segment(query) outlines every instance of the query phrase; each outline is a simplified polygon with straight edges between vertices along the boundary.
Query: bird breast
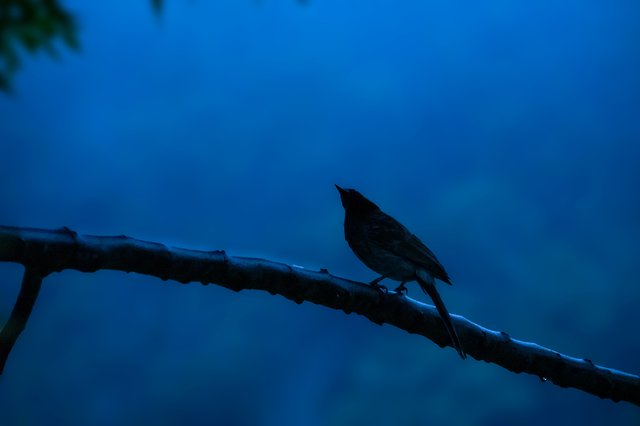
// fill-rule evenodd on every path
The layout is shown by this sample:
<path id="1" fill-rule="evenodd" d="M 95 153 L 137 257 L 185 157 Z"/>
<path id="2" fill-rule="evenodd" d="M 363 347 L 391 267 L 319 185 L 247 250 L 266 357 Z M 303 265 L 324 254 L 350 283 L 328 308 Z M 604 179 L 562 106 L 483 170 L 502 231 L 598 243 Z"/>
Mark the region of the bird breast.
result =
<path id="1" fill-rule="evenodd" d="M 391 279 L 399 281 L 412 281 L 416 279 L 416 265 L 412 262 L 373 242 L 368 235 L 368 230 L 366 226 L 345 221 L 345 238 L 349 246 L 360 260 L 368 267 L 379 274 Z"/>

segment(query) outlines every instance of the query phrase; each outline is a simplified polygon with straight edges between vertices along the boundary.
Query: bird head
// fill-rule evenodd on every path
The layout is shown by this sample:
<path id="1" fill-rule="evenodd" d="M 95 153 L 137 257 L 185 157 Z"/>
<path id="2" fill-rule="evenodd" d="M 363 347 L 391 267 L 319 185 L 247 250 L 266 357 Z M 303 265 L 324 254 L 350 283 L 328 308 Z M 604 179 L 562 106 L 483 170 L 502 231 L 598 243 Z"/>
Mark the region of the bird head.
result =
<path id="1" fill-rule="evenodd" d="M 337 185 L 335 185 L 340 194 L 342 204 L 345 210 L 346 211 L 356 213 L 364 213 L 372 211 L 379 210 L 379 207 L 374 203 L 362 195 L 361 193 L 354 189 L 344 189 Z"/>

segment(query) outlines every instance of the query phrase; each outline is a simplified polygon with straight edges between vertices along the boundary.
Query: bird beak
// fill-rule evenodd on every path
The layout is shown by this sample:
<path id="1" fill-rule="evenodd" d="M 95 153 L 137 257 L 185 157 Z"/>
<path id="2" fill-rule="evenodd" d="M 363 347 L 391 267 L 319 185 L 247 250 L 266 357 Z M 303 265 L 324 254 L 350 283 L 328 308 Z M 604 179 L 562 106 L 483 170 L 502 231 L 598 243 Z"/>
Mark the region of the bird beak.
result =
<path id="1" fill-rule="evenodd" d="M 346 195 L 346 191 L 342 188 L 336 184 L 335 185 L 341 196 L 342 196 Z"/>

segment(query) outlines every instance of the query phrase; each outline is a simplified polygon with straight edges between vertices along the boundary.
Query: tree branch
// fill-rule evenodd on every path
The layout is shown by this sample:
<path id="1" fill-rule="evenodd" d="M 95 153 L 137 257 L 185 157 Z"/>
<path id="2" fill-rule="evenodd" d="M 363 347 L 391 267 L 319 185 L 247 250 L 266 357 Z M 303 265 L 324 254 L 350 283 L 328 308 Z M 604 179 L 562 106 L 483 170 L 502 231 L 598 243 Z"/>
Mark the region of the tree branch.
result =
<path id="1" fill-rule="evenodd" d="M 44 277 L 50 272 L 72 269 L 89 272 L 105 269 L 140 273 L 183 283 L 200 282 L 204 285 L 214 283 L 233 290 L 256 289 L 283 296 L 298 303 L 308 301 L 350 313 L 355 312 L 378 324 L 388 323 L 406 331 L 424 336 L 442 347 L 450 345 L 450 339 L 434 307 L 394 293 L 383 294 L 367 285 L 333 276 L 324 269 L 317 272 L 260 259 L 227 256 L 224 251 L 200 251 L 177 248 L 169 248 L 162 244 L 137 240 L 124 236 L 106 237 L 79 235 L 67 228 L 59 230 L 46 230 L 0 226 L 0 261 L 18 262 L 28 267 L 36 265 Z M 640 376 L 630 374 L 596 365 L 589 360 L 570 357 L 538 345 L 513 339 L 506 333 L 486 329 L 458 315 L 452 315 L 452 319 L 468 354 L 476 359 L 494 363 L 516 373 L 530 373 L 562 387 L 573 387 L 603 398 L 640 405 Z M 0 351 L 8 351 L 4 342 L 0 340 Z"/>
<path id="2" fill-rule="evenodd" d="M 36 299 L 39 293 L 43 276 L 36 268 L 28 266 L 25 269 L 19 294 L 13 309 L 8 320 L 0 332 L 0 374 L 2 374 L 7 358 L 17 339 L 25 327 Z"/>

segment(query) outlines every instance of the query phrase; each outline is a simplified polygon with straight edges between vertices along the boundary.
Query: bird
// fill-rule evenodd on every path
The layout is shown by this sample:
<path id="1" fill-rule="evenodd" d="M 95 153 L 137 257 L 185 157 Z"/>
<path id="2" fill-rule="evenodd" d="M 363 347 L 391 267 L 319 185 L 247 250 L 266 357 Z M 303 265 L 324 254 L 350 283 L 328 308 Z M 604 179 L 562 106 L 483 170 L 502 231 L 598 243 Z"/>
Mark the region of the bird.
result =
<path id="1" fill-rule="evenodd" d="M 378 283 L 386 278 L 398 281 L 402 284 L 394 291 L 402 295 L 407 292 L 405 284 L 412 281 L 417 281 L 420 287 L 432 300 L 445 326 L 454 347 L 462 359 L 466 359 L 466 354 L 454 327 L 449 313 L 435 286 L 435 279 L 451 285 L 451 279 L 432 251 L 417 237 L 398 221 L 384 212 L 374 203 L 354 189 L 344 189 L 336 184 L 345 213 L 344 228 L 345 240 L 358 258 L 369 268 L 381 276 L 370 283 L 375 288 L 387 290 Z"/>

